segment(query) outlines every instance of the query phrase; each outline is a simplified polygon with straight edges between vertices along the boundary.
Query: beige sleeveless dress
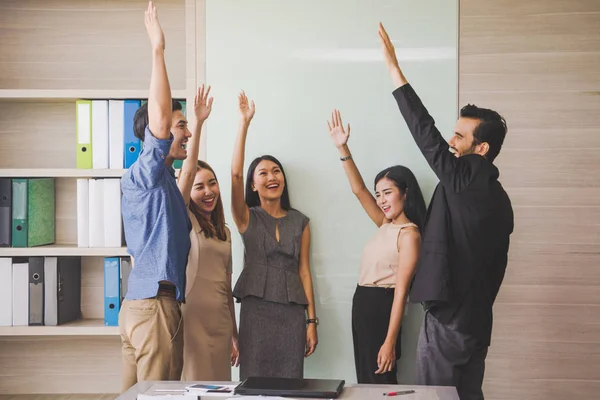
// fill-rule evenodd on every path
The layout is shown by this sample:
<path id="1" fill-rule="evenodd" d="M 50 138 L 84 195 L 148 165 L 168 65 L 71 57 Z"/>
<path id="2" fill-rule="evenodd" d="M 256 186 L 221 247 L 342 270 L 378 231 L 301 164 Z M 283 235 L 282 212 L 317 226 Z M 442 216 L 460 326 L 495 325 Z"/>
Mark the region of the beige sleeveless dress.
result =
<path id="1" fill-rule="evenodd" d="M 184 326 L 184 362 L 182 380 L 193 381 L 231 381 L 231 347 L 233 328 L 229 306 L 228 289 L 228 276 L 232 270 L 231 247 L 231 235 L 227 229 L 227 241 L 221 241 L 216 238 L 206 238 L 195 216 L 188 210 L 189 216 L 192 222 L 191 245 L 186 274 L 187 281 L 186 290 L 186 301 L 182 306 Z"/>

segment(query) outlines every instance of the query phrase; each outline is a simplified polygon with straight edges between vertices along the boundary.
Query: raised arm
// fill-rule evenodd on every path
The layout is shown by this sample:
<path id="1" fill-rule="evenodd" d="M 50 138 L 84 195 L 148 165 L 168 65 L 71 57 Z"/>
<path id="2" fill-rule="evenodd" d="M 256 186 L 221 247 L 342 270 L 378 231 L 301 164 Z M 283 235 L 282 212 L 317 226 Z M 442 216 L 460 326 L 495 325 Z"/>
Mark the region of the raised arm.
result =
<path id="1" fill-rule="evenodd" d="M 166 69 L 164 55 L 165 42 L 164 35 L 159 22 L 156 8 L 150 0 L 145 15 L 145 23 L 148 35 L 150 39 L 152 47 L 152 67 L 151 78 L 148 101 L 148 109 L 149 129 L 152 135 L 159 139 L 169 139 L 172 120 L 172 104 L 171 91 Z"/>
<path id="2" fill-rule="evenodd" d="M 347 142 L 350 134 L 350 125 L 348 124 L 346 130 L 344 129 L 339 110 L 334 110 L 332 114 L 332 120 L 327 122 L 331 139 L 338 150 L 342 161 L 343 167 L 350 184 L 353 193 L 358 199 L 368 215 L 377 226 L 381 226 L 386 220 L 384 213 L 379 207 L 373 195 L 369 192 L 359 171 L 355 163 L 352 158 Z"/>
<path id="3" fill-rule="evenodd" d="M 231 177 L 232 183 L 232 213 L 234 221 L 240 233 L 244 233 L 247 228 L 249 220 L 249 209 L 245 202 L 243 173 L 245 150 L 245 145 L 248 128 L 255 112 L 254 100 L 250 104 L 247 97 L 243 91 L 238 96 L 240 118 L 238 129 L 238 134 L 235 142 L 232 163 Z"/>
<path id="4" fill-rule="evenodd" d="M 412 87 L 407 81 L 400 68 L 396 56 L 394 46 L 382 24 L 379 24 L 379 35 L 382 46 L 385 63 L 389 71 L 395 89 L 393 94 L 400 110 L 417 145 L 442 184 L 446 187 L 456 192 L 463 190 L 471 181 L 476 172 L 472 170 L 471 164 L 454 156 L 449 150 L 450 148 L 435 125 L 435 121 L 424 106 Z"/>
<path id="5" fill-rule="evenodd" d="M 410 283 L 414 274 L 420 250 L 421 237 L 418 231 L 414 228 L 406 228 L 401 231 L 398 237 L 398 269 L 396 275 L 396 280 L 394 296 L 388 329 L 385 341 L 381 347 L 378 356 L 378 369 L 375 373 L 380 374 L 391 371 L 396 360 L 396 343 L 404 313 Z"/>
<path id="6" fill-rule="evenodd" d="M 197 171 L 200 140 L 203 124 L 209 116 L 212 108 L 213 98 L 209 96 L 211 87 L 205 88 L 203 84 L 198 89 L 194 101 L 194 127 L 192 135 L 188 142 L 187 149 L 187 156 L 183 163 L 178 180 L 178 186 L 186 205 L 188 205 L 195 176 Z"/>

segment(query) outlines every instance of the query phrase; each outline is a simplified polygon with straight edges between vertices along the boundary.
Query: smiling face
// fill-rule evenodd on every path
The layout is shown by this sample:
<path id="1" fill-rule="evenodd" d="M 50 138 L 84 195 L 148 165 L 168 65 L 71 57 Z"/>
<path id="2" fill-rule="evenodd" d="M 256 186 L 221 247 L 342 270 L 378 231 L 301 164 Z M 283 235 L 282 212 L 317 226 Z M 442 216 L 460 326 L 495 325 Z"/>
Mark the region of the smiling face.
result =
<path id="1" fill-rule="evenodd" d="M 452 138 L 449 140 L 450 150 L 457 158 L 469 154 L 480 153 L 480 145 L 476 144 L 474 138 L 474 134 L 475 130 L 480 123 L 478 119 L 461 117 L 457 121 L 455 127 L 455 132 Z"/>
<path id="2" fill-rule="evenodd" d="M 268 160 L 262 160 L 257 166 L 254 172 L 253 177 L 252 190 L 258 193 L 259 197 L 268 200 L 277 200 L 282 196 L 285 185 L 285 179 L 282 170 L 275 162 Z"/>
<path id="3" fill-rule="evenodd" d="M 170 150 L 170 156 L 176 160 L 184 160 L 187 156 L 186 146 L 189 138 L 192 136 L 187 126 L 187 121 L 182 111 L 180 109 L 173 112 L 171 131 L 174 137 Z"/>
<path id="4" fill-rule="evenodd" d="M 385 177 L 376 182 L 376 196 L 377 204 L 384 213 L 386 218 L 393 221 L 401 215 L 404 211 L 405 194 L 402 194 L 400 190 L 393 181 Z"/>
<path id="5" fill-rule="evenodd" d="M 198 169 L 193 185 L 191 195 L 192 200 L 205 215 L 210 215 L 214 210 L 220 195 L 219 185 L 213 173 L 207 169 Z"/>

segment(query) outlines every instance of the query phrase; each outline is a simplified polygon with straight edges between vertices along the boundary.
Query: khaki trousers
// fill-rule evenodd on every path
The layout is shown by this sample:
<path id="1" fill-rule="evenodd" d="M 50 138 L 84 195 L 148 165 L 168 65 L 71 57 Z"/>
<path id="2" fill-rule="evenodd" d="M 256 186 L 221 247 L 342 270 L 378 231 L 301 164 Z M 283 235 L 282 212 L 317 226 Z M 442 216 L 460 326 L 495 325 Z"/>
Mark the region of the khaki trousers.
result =
<path id="1" fill-rule="evenodd" d="M 139 381 L 160 380 L 180 380 L 183 364 L 183 324 L 181 306 L 174 298 L 160 295 L 154 298 L 138 300 L 123 300 L 119 316 L 119 328 L 122 342 L 123 372 L 122 391 L 124 392 Z"/>

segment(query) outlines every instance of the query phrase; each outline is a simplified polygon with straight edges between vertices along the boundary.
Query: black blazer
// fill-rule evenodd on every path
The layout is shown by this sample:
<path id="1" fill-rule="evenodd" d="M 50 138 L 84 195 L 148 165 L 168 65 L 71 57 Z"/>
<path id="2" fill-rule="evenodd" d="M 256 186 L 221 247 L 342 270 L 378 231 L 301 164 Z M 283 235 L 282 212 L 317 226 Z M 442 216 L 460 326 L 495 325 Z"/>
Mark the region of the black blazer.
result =
<path id="1" fill-rule="evenodd" d="M 456 158 L 449 150 L 449 146 L 435 126 L 434 121 L 411 86 L 407 84 L 394 91 L 393 95 L 416 143 L 440 181 L 436 188 L 429 206 L 423 230 L 423 239 L 421 252 L 410 294 L 410 301 L 439 305 L 438 317 L 449 320 L 461 304 L 470 309 L 464 314 L 467 318 L 462 330 L 488 340 L 491 333 L 492 317 L 492 307 L 504 277 L 509 246 L 509 237 L 513 230 L 513 212 L 510 200 L 499 181 L 499 170 L 483 157 L 475 154 Z M 467 304 L 463 304 L 466 297 L 470 298 Z M 444 314 L 443 307 L 450 311 Z"/>

